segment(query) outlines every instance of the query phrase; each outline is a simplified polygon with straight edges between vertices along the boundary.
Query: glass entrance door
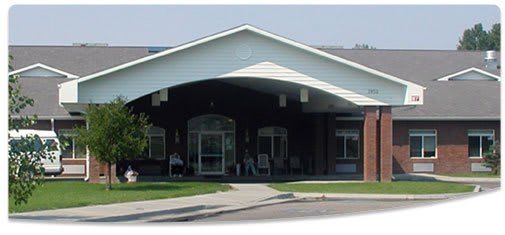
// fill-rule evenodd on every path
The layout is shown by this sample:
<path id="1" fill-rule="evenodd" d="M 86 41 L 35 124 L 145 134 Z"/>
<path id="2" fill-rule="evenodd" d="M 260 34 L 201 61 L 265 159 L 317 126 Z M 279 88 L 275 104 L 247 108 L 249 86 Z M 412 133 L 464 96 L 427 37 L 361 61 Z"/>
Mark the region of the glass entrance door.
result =
<path id="1" fill-rule="evenodd" d="M 202 132 L 199 136 L 199 155 L 198 162 L 199 174 L 224 174 L 224 132 Z"/>

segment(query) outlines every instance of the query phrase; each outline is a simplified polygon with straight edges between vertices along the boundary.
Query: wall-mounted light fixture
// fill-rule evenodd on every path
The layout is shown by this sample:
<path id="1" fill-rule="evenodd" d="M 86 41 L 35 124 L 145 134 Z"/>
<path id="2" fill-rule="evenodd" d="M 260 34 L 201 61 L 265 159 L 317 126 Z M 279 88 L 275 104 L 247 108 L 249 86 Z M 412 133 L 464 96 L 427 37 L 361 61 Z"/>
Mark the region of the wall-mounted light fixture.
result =
<path id="1" fill-rule="evenodd" d="M 161 89 L 160 92 L 160 101 L 164 102 L 168 101 L 168 88 L 163 88 L 165 89 Z"/>
<path id="2" fill-rule="evenodd" d="M 249 143 L 250 140 L 249 136 L 249 132 L 247 128 L 245 131 L 245 143 Z"/>
<path id="3" fill-rule="evenodd" d="M 175 143 L 178 144 L 180 143 L 180 137 L 178 129 L 175 129 Z"/>
<path id="4" fill-rule="evenodd" d="M 154 92 L 151 96 L 152 102 L 152 106 L 160 106 L 160 95 L 157 91 L 155 94 Z"/>
<path id="5" fill-rule="evenodd" d="M 285 94 L 281 94 L 280 96 L 279 94 L 279 106 L 282 107 L 286 107 L 286 96 Z"/>
<path id="6" fill-rule="evenodd" d="M 307 103 L 309 100 L 309 96 L 308 89 L 306 88 L 301 88 L 300 91 L 300 102 L 305 103 Z"/>

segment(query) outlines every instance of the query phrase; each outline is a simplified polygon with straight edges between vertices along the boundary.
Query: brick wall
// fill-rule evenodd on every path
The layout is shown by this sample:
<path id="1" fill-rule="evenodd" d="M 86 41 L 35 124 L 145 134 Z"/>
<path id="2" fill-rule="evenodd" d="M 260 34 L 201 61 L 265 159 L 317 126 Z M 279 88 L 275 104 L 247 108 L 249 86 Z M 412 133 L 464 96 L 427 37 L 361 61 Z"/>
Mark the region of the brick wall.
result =
<path id="1" fill-rule="evenodd" d="M 409 173 L 413 172 L 413 163 L 434 163 L 434 173 L 471 172 L 471 163 L 475 163 L 482 162 L 482 159 L 472 159 L 468 157 L 468 129 L 495 129 L 495 140 L 499 140 L 500 134 L 500 121 L 484 121 L 480 122 L 460 121 L 393 121 L 393 173 Z M 409 135 L 409 129 L 437 129 L 437 158 L 433 159 L 414 159 L 410 158 Z"/>

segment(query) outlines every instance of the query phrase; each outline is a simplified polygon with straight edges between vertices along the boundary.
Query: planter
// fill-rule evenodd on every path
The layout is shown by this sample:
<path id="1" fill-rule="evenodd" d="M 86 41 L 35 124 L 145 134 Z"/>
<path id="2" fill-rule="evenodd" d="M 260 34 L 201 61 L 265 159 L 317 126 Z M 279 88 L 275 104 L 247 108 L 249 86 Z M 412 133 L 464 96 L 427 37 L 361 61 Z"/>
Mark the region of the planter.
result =
<path id="1" fill-rule="evenodd" d="M 137 182 L 137 175 L 131 175 L 126 178 L 128 179 L 127 183 L 133 183 Z"/>

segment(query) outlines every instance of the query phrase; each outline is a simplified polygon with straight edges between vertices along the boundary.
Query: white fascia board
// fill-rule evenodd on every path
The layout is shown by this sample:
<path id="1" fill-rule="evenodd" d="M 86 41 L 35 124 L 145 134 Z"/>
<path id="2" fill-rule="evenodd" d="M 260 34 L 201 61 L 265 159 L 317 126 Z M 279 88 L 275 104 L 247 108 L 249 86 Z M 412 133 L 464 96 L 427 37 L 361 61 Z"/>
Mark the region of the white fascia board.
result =
<path id="1" fill-rule="evenodd" d="M 215 34 L 193 41 L 175 47 L 164 51 L 129 62 L 124 64 L 101 71 L 78 79 L 79 83 L 101 76 L 123 69 L 145 62 L 161 57 L 198 45 L 217 39 L 242 31 L 247 30 L 287 44 L 326 58 L 336 61 L 358 69 L 401 84 L 406 85 L 408 90 L 412 87 L 420 89 L 426 89 L 419 85 L 393 76 L 368 67 L 342 58 L 311 47 L 295 41 L 279 36 L 246 24 L 238 27 L 234 28 Z"/>
<path id="2" fill-rule="evenodd" d="M 18 74 L 35 68 L 42 68 L 49 71 L 60 74 L 68 78 L 79 78 L 79 76 L 54 68 L 41 63 L 37 63 L 14 71 L 8 73 L 9 76 L 12 75 Z"/>
<path id="3" fill-rule="evenodd" d="M 439 78 L 435 80 L 440 81 L 448 81 L 452 78 L 465 74 L 471 72 L 476 72 L 481 74 L 492 78 L 498 81 L 501 81 L 501 77 L 488 72 L 474 67 L 472 67 L 467 69 Z"/>
<path id="4" fill-rule="evenodd" d="M 498 116 L 447 116 L 443 117 L 439 116 L 415 116 L 410 117 L 406 116 L 402 117 L 395 117 L 393 114 L 393 120 L 402 121 L 500 121 L 500 117 Z"/>

